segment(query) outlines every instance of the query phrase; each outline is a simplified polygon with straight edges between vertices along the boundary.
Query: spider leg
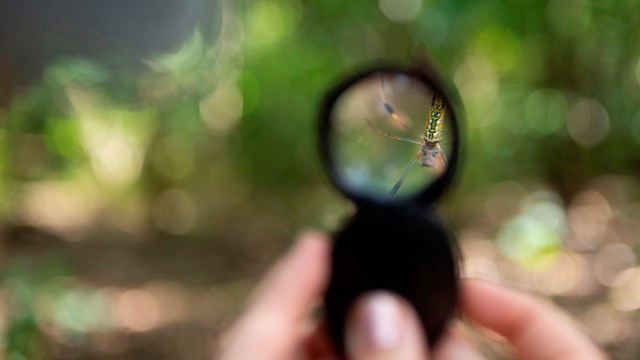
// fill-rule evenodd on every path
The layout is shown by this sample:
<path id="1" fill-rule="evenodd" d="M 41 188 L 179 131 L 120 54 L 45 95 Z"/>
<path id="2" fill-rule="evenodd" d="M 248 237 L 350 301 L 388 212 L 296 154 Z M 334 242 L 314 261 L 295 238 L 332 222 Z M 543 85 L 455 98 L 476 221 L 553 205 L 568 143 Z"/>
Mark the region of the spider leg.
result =
<path id="1" fill-rule="evenodd" d="M 421 157 L 421 154 L 419 150 L 412 158 L 407 165 L 399 179 L 388 194 L 388 199 L 389 199 L 393 198 L 408 175 L 410 171 L 416 163 L 417 159 Z"/>
<path id="2" fill-rule="evenodd" d="M 448 161 L 445 153 L 439 143 L 438 145 L 438 149 L 440 150 L 440 154 L 442 162 L 442 168 L 445 169 L 448 165 Z"/>
<path id="3" fill-rule="evenodd" d="M 417 140 L 403 137 L 401 137 L 387 133 L 381 130 L 374 125 L 370 120 L 366 119 L 365 119 L 369 125 L 374 130 L 380 135 L 386 137 L 396 140 L 402 141 L 419 145 L 423 144 L 421 143 L 423 142 Z"/>

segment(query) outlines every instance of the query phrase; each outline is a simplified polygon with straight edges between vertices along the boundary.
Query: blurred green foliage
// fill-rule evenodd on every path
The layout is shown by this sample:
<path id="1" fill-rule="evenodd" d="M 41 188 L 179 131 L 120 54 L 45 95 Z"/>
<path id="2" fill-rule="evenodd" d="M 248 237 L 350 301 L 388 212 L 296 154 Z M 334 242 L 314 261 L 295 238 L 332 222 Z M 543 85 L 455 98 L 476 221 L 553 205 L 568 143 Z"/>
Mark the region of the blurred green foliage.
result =
<path id="1" fill-rule="evenodd" d="M 316 148 L 316 115 L 323 93 L 343 75 L 362 66 L 380 62 L 410 64 L 423 47 L 438 69 L 458 87 L 466 109 L 464 161 L 457 185 L 442 206 L 460 238 L 471 273 L 513 281 L 550 296 L 574 313 L 585 314 L 579 319 L 616 358 L 631 359 L 638 350 L 637 310 L 640 306 L 636 258 L 640 225 L 640 197 L 637 172 L 640 164 L 640 2 L 636 0 L 491 0 L 479 2 L 432 0 L 375 1 L 229 0 L 217 2 L 210 18 L 219 20 L 217 31 L 198 28 L 174 51 L 116 65 L 102 59 L 67 55 L 48 62 L 37 81 L 0 87 L 12 90 L 6 106 L 0 110 L 0 218 L 4 259 L 1 308 L 4 339 L 0 343 L 9 359 L 69 358 L 82 359 L 202 358 L 208 347 L 207 339 L 233 317 L 255 279 L 302 226 L 334 229 L 349 210 L 348 205 L 330 186 L 320 166 Z M 53 252 L 63 249 L 69 254 L 52 262 L 40 256 L 37 249 Z M 181 310 L 170 316 L 157 309 L 182 309 L 186 303 L 202 312 L 200 317 Z M 0 61 L 0 82 L 21 65 Z M 546 272 L 572 274 L 567 283 L 553 281 Z"/>

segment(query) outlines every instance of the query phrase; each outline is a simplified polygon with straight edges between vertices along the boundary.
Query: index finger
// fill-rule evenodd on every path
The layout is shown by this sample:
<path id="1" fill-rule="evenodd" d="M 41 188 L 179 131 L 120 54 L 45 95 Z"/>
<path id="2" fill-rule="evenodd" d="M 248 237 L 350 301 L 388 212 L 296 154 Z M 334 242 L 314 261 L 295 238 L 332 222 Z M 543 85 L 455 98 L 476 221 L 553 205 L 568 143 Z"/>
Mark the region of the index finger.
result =
<path id="1" fill-rule="evenodd" d="M 461 305 L 463 312 L 480 325 L 494 331 L 508 340 L 523 359 L 533 360 L 552 359 L 606 359 L 605 355 L 592 341 L 577 328 L 573 321 L 557 308 L 525 294 L 481 281 L 468 280 L 463 284 Z"/>
<path id="2" fill-rule="evenodd" d="M 262 282 L 245 312 L 222 341 L 220 359 L 278 359 L 285 358 L 294 350 L 300 338 L 300 332 L 303 321 L 324 289 L 327 278 L 328 268 L 329 244 L 324 234 L 309 232 L 302 235 L 295 246 L 278 262 Z"/>

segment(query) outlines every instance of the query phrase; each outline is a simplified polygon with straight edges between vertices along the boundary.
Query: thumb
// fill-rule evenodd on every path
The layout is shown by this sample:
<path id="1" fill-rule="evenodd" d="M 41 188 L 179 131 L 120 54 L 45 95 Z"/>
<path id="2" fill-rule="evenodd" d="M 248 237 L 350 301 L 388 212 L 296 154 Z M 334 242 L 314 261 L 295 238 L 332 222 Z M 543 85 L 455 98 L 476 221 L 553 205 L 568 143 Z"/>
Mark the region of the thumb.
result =
<path id="1" fill-rule="evenodd" d="M 411 306 L 398 296 L 387 292 L 377 291 L 365 295 L 357 301 L 348 320 L 346 340 L 349 358 L 356 360 L 360 359 L 383 360 L 390 359 L 423 360 L 428 359 L 428 353 L 423 334 L 416 315 Z"/>

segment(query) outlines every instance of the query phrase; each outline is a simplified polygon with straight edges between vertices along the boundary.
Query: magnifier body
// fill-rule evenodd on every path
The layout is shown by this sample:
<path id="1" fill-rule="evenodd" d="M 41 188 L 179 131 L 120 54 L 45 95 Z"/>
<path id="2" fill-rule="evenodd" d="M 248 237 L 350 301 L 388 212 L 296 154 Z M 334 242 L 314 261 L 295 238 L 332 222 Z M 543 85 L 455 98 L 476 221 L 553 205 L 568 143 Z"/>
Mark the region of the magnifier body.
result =
<path id="1" fill-rule="evenodd" d="M 384 290 L 393 292 L 402 296 L 412 305 L 419 316 L 427 337 L 426 341 L 432 346 L 443 331 L 447 321 L 452 315 L 458 292 L 456 282 L 457 273 L 454 253 L 450 244 L 448 234 L 437 217 L 434 208 L 424 209 L 391 205 L 372 205 L 359 210 L 343 230 L 337 233 L 334 238 L 335 244 L 332 255 L 332 270 L 329 287 L 325 299 L 325 308 L 329 329 L 337 349 L 344 351 L 344 326 L 351 306 L 360 295 L 373 290 Z"/>
<path id="2" fill-rule="evenodd" d="M 458 99 L 434 74 L 427 64 L 412 68 L 382 67 L 367 69 L 345 79 L 327 94 L 320 118 L 320 150 L 325 169 L 334 185 L 356 205 L 356 213 L 334 237 L 330 283 L 325 296 L 325 308 L 329 330 L 337 351 L 344 354 L 346 320 L 356 299 L 369 291 L 380 290 L 391 291 L 405 298 L 414 308 L 419 317 L 425 332 L 425 341 L 432 346 L 443 332 L 457 305 L 457 253 L 455 245 L 436 213 L 435 202 L 450 183 L 458 164 L 460 137 L 458 120 L 460 112 Z"/>

